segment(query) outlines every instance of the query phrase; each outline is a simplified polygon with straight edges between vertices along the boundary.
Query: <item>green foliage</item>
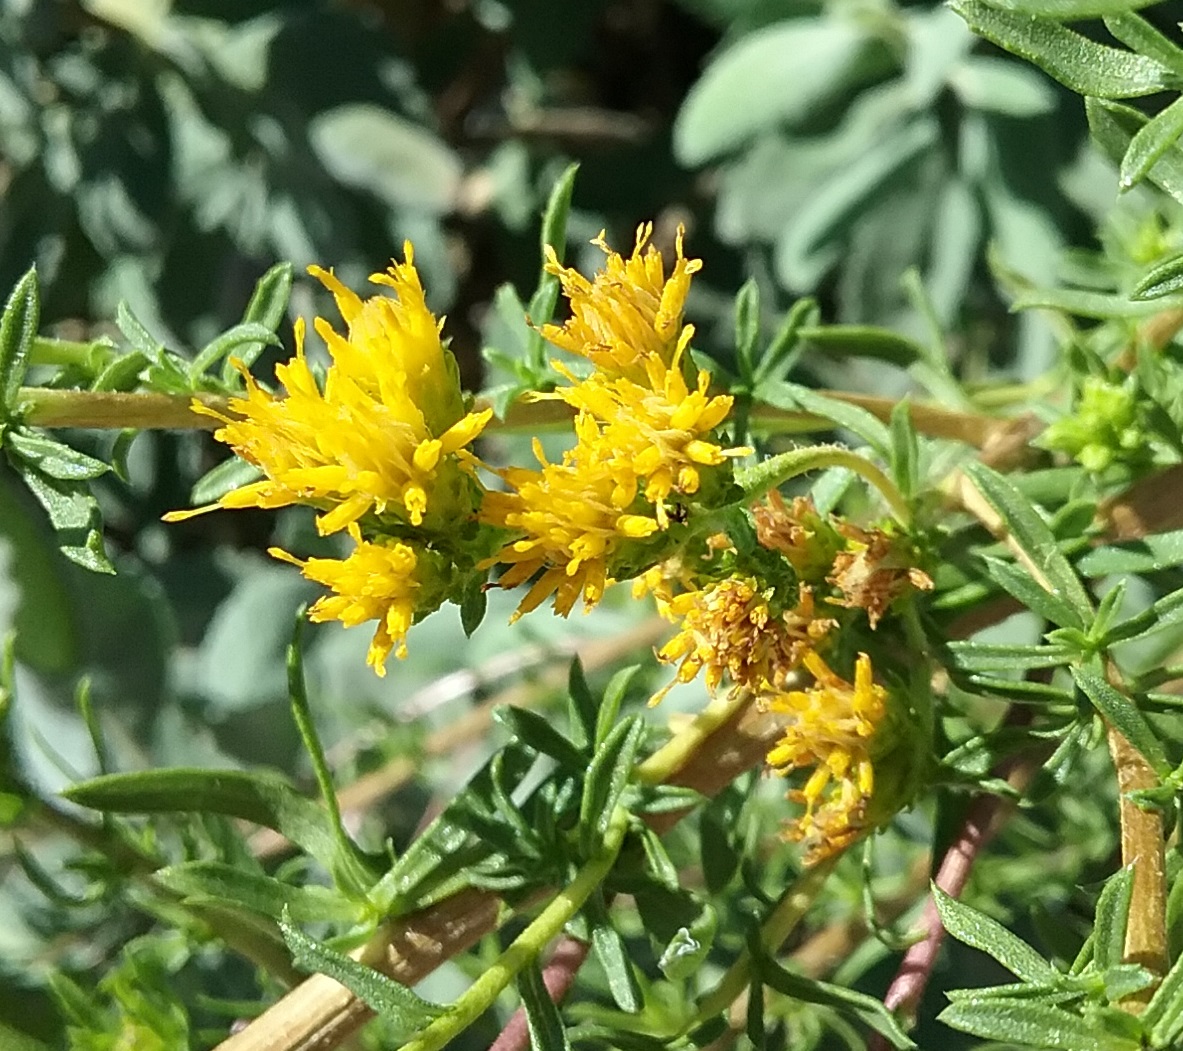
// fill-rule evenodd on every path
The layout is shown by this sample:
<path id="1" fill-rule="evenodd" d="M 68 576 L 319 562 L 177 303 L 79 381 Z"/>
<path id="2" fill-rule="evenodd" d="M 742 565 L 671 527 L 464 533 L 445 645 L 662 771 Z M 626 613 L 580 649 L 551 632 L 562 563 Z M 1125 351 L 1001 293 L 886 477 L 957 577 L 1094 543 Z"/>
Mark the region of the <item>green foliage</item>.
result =
<path id="1" fill-rule="evenodd" d="M 0 324 L 0 634 L 16 633 L 0 668 L 0 901 L 11 921 L 0 950 L 0 1043 L 17 1048 L 209 1047 L 309 972 L 332 976 L 380 1016 L 368 1044 L 486 1048 L 520 1000 L 534 1048 L 861 1047 L 871 1032 L 893 1047 L 971 1047 L 959 1037 L 1068 1051 L 1172 1048 L 1183 1038 L 1183 859 L 1167 850 L 1162 961 L 1128 960 L 1126 936 L 1145 908 L 1132 866 L 1118 867 L 1119 794 L 1104 742 L 1115 731 L 1144 759 L 1144 783 L 1129 798 L 1170 827 L 1183 774 L 1176 685 L 1183 675 L 1183 533 L 1174 507 L 1183 452 L 1183 384 L 1177 316 L 1183 301 L 1183 54 L 1169 9 L 1131 0 L 971 0 L 859 10 L 827 3 L 573 5 L 556 35 L 553 11 L 522 3 L 404 7 L 178 0 L 172 4 L 12 4 L 0 29 L 0 140 L 5 158 L 0 277 L 12 287 Z M 126 405 L 164 406 L 182 424 L 192 398 L 223 414 L 252 371 L 266 390 L 295 315 L 315 312 L 302 267 L 331 264 L 353 288 L 410 238 L 433 306 L 446 307 L 459 368 L 497 414 L 480 455 L 491 465 L 564 460 L 565 406 L 543 399 L 562 381 L 540 327 L 563 317 L 546 250 L 585 273 L 602 261 L 591 235 L 625 246 L 644 215 L 666 257 L 683 222 L 688 256 L 706 261 L 686 308 L 696 333 L 686 354 L 732 402 L 727 440 L 754 450 L 722 483 L 670 506 L 673 537 L 705 540 L 727 574 L 769 561 L 768 525 L 749 504 L 810 496 L 813 516 L 774 537 L 787 546 L 832 543 L 823 570 L 785 558 L 773 616 L 792 610 L 807 580 L 831 629 L 817 652 L 837 678 L 819 693 L 798 668 L 741 720 L 722 689 L 707 709 L 700 685 L 678 682 L 654 713 L 644 702 L 680 673 L 653 660 L 648 608 L 616 591 L 579 624 L 536 618 L 516 628 L 481 551 L 456 603 L 414 625 L 412 655 L 382 683 L 361 667 L 366 642 L 336 627 L 290 632 L 312 589 L 260 557 L 273 544 L 313 560 L 345 553 L 298 509 L 160 527 L 163 512 L 216 500 L 260 474 L 192 436 L 136 432 Z M 787 813 L 822 821 L 825 785 L 794 769 L 785 784 L 747 772 L 809 703 L 836 705 L 864 653 L 887 700 L 861 821 L 876 834 L 875 852 L 808 869 L 782 833 Z M 932 890 L 947 933 L 949 991 L 893 1012 L 882 1005 L 932 867 L 951 848 L 975 862 L 965 902 Z M 546 949 L 563 932 L 587 948 L 566 1002 L 554 1004 L 542 978 Z M 372 967 L 417 953 L 440 965 L 418 994 Z M 676 664 L 732 640 L 723 629 L 688 632 Z M 836 756 L 814 778 L 849 778 Z"/>

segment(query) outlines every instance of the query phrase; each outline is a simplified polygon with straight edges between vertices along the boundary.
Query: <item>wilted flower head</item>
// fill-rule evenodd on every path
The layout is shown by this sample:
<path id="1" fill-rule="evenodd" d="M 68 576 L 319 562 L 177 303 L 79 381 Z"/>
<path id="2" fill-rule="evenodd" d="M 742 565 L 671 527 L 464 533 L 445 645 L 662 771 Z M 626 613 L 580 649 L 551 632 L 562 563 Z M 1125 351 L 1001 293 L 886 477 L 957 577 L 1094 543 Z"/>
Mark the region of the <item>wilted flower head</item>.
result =
<path id="1" fill-rule="evenodd" d="M 657 593 L 659 610 L 665 618 L 681 622 L 681 629 L 657 652 L 660 661 L 679 664 L 674 683 L 688 683 L 705 669 L 705 685 L 713 694 L 727 673 L 733 685 L 757 691 L 780 688 L 809 652 L 836 623 L 833 619 L 816 617 L 811 589 L 802 586 L 796 606 L 778 611 L 773 588 L 760 588 L 753 578 L 729 578 L 669 598 Z M 655 704 L 673 686 L 673 682 L 652 698 Z"/>
<path id="2" fill-rule="evenodd" d="M 871 629 L 875 629 L 886 610 L 895 599 L 914 590 L 932 590 L 934 581 L 926 573 L 910 564 L 911 552 L 901 550 L 899 543 L 881 529 L 864 530 L 847 522 L 837 527 L 846 541 L 846 549 L 835 555 L 831 574 L 826 580 L 838 588 L 843 597 L 829 599 L 835 604 L 854 609 L 862 608 L 866 611 Z"/>
<path id="3" fill-rule="evenodd" d="M 834 525 L 817 511 L 810 497 L 796 496 L 787 507 L 780 492 L 773 490 L 767 494 L 765 501 L 753 507 L 752 512 L 758 541 L 762 546 L 781 553 L 790 564 L 801 580 L 812 583 L 821 583 L 843 543 Z"/>

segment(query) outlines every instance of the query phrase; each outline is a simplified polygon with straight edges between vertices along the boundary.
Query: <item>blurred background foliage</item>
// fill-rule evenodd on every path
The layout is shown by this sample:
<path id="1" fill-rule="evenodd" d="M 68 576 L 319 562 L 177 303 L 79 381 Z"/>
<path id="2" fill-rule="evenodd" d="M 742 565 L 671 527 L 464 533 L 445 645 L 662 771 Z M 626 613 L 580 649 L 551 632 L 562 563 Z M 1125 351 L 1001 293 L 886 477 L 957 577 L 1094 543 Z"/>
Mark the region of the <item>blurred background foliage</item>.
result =
<path id="1" fill-rule="evenodd" d="M 627 247 L 639 222 L 653 218 L 661 245 L 686 223 L 690 253 L 706 260 L 688 309 L 701 349 L 729 361 L 734 289 L 754 276 L 769 321 L 802 295 L 816 295 L 827 322 L 883 325 L 923 338 L 935 318 L 961 377 L 1030 379 L 1048 368 L 1055 344 L 1039 315 L 1011 316 L 990 267 L 1013 282 L 1055 285 L 1063 249 L 1088 247 L 1117 190 L 1113 168 L 1088 145 L 1081 100 L 1024 63 L 973 37 L 962 20 L 939 4 L 857 0 L 197 0 L 0 0 L 0 286 L 9 289 L 33 261 L 41 278 L 43 331 L 78 340 L 107 335 L 122 301 L 171 349 L 197 348 L 240 318 L 255 282 L 276 260 L 331 265 L 355 288 L 411 238 L 433 308 L 444 312 L 468 386 L 488 384 L 479 350 L 503 336 L 493 297 L 506 280 L 529 292 L 538 269 L 537 219 L 553 180 L 571 160 L 580 162 L 568 260 L 588 270 L 602 257 L 582 245 L 604 227 L 616 247 Z M 12 732 L 25 769 L 45 793 L 99 768 L 74 692 L 86 674 L 115 767 L 274 765 L 308 778 L 288 707 L 282 657 L 295 611 L 311 587 L 263 554 L 270 542 L 303 553 L 319 550 L 308 514 L 242 512 L 164 528 L 160 513 L 188 505 L 191 485 L 223 456 L 204 435 L 140 435 L 128 453 L 128 478 L 98 484 L 116 577 L 92 575 L 62 559 L 42 512 L 0 464 L 0 633 L 18 629 Z M 582 645 L 634 635 L 644 655 L 643 611 L 622 597 L 571 623 L 541 617 L 505 632 L 511 601 L 494 602 L 485 631 L 467 641 L 452 610 L 417 627 L 411 658 L 381 682 L 365 667 L 366 634 L 323 627 L 310 636 L 306 666 L 340 782 L 385 769 L 512 677 L 537 700 L 561 687 L 544 670 Z M 68 931 L 44 908 L 15 846 L 0 856 L 0 913 L 0 1018 L 52 1040 L 61 1037 L 63 1018 L 44 998 L 50 968 L 90 975 L 146 924 L 130 907 L 88 901 Z M 188 976 L 176 988 L 242 998 L 244 966 L 167 939 L 126 954 L 107 986 L 129 999 L 140 967 Z M 796 378 L 856 390 L 901 393 L 907 376 L 882 362 L 819 347 Z M 382 818 L 405 841 L 423 811 L 452 796 L 470 765 L 452 756 L 385 802 Z M 1062 817 L 1088 846 L 1062 861 L 1066 882 L 1080 881 L 1112 845 L 1112 829 L 1092 811 Z M 291 316 L 325 310 L 310 281 L 297 276 Z M 70 441 L 107 457 L 112 439 L 78 433 Z M 986 862 L 982 878 L 1011 886 L 1025 877 Z M 58 850 L 32 821 L 22 835 L 41 850 Z M 1040 837 L 1033 816 L 1007 834 Z M 1152 18 L 1168 26 L 1173 6 L 1159 5 Z M 924 297 L 901 281 L 915 269 Z M 138 1005 L 160 1021 L 173 1008 Z M 702 703 L 692 687 L 682 706 Z"/>

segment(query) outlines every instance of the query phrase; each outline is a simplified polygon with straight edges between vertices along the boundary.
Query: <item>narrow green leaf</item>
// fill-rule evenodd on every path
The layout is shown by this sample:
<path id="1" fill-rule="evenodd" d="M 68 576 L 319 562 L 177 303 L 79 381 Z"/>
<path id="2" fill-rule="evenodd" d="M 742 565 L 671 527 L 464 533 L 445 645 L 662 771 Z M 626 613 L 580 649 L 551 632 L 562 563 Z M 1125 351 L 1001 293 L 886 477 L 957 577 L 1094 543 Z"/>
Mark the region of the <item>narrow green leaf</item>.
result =
<path id="1" fill-rule="evenodd" d="M 223 900 L 229 903 L 278 920 L 287 912 L 297 921 L 358 923 L 363 919 L 363 911 L 357 902 L 348 899 L 330 888 L 314 885 L 294 886 L 258 872 L 250 872 L 240 866 L 214 861 L 191 861 L 159 869 L 152 877 L 154 882 L 182 898 L 194 897 Z"/>
<path id="2" fill-rule="evenodd" d="M 135 315 L 126 301 L 120 301 L 116 311 L 116 324 L 133 350 L 139 351 L 152 361 L 159 363 L 162 357 L 163 345 L 153 337 Z"/>
<path id="3" fill-rule="evenodd" d="M 575 656 L 569 669 L 568 680 L 568 712 L 574 743 L 581 749 L 588 747 L 596 738 L 597 706 L 583 674 L 581 662 Z"/>
<path id="4" fill-rule="evenodd" d="M 639 834 L 645 853 L 649 871 L 661 886 L 676 891 L 680 885 L 678 871 L 657 834 L 646 825 L 640 829 Z"/>
<path id="5" fill-rule="evenodd" d="M 567 225 L 579 163 L 570 163 L 553 185 L 543 216 L 540 233 L 540 244 L 544 259 L 546 246 L 550 246 L 561 260 L 564 255 L 567 238 Z"/>
<path id="6" fill-rule="evenodd" d="M 621 669 L 614 674 L 605 688 L 602 701 L 597 712 L 594 738 L 595 748 L 599 749 L 616 723 L 625 696 L 629 686 L 640 669 L 640 665 L 632 665 Z"/>
<path id="7" fill-rule="evenodd" d="M 610 818 L 630 777 L 644 731 L 644 725 L 638 717 L 631 716 L 616 725 L 596 752 L 587 768 L 580 808 L 580 835 L 582 849 L 587 857 L 593 854 L 607 829 Z"/>
<path id="8" fill-rule="evenodd" d="M 482 571 L 474 571 L 469 576 L 462 591 L 460 605 L 461 626 L 467 637 L 471 637 L 484 620 L 487 611 L 488 601 L 486 585 L 487 575 Z"/>
<path id="9" fill-rule="evenodd" d="M 292 963 L 290 952 L 280 933 L 275 921 L 256 912 L 231 904 L 227 900 L 191 895 L 185 901 L 183 908 L 190 915 L 209 926 L 213 933 L 233 951 L 251 962 L 284 986 L 293 987 L 302 980 L 303 975 Z"/>
<path id="10" fill-rule="evenodd" d="M 1092 662 L 1089 666 L 1072 668 L 1072 673 L 1077 684 L 1109 724 L 1123 734 L 1134 748 L 1138 750 L 1155 771 L 1164 776 L 1170 771 L 1163 748 L 1151 727 L 1130 697 L 1118 690 L 1106 680 L 1098 664 Z"/>
<path id="11" fill-rule="evenodd" d="M 495 708 L 493 718 L 525 745 L 553 758 L 569 771 L 580 772 L 586 768 L 587 761 L 574 744 L 553 727 L 549 721 L 537 712 L 509 705 Z"/>
<path id="12" fill-rule="evenodd" d="M 593 948 L 607 978 L 610 991 L 617 1006 L 625 1012 L 636 1013 L 641 1009 L 642 1001 L 640 990 L 630 962 L 628 952 L 621 936 L 609 922 L 595 925 L 592 934 Z"/>
<path id="13" fill-rule="evenodd" d="M 760 333 L 760 303 L 759 288 L 754 279 L 749 278 L 740 289 L 736 296 L 734 306 L 735 345 L 736 357 L 740 376 L 747 382 L 754 380 L 754 365 L 755 347 Z"/>
<path id="14" fill-rule="evenodd" d="M 810 342 L 820 349 L 842 357 L 860 357 L 883 361 L 902 367 L 906 367 L 924 359 L 924 349 L 914 340 L 888 329 L 866 325 L 826 325 L 802 327 L 799 333 L 799 338 Z"/>
<path id="15" fill-rule="evenodd" d="M 1151 1047 L 1164 1048 L 1175 1046 L 1183 1034 L 1183 956 L 1179 956 L 1174 962 L 1140 1017 L 1144 1025 L 1149 1030 Z"/>
<path id="16" fill-rule="evenodd" d="M 390 1034 L 392 1039 L 404 1041 L 428 1025 L 444 1012 L 441 1007 L 423 999 L 406 987 L 377 971 L 330 948 L 326 945 L 311 938 L 285 919 L 280 919 L 279 926 L 284 938 L 292 952 L 296 966 L 309 973 L 322 973 L 338 981 L 379 1014 L 396 1032 Z"/>
<path id="17" fill-rule="evenodd" d="M 262 325 L 269 333 L 274 333 L 284 319 L 290 297 L 293 278 L 293 269 L 290 263 L 282 262 L 271 267 L 258 281 L 242 318 L 242 323 Z M 252 365 L 264 348 L 265 341 L 239 345 L 236 357 L 247 369 Z M 223 364 L 221 379 L 225 385 L 231 383 L 237 374 L 232 361 L 228 358 Z"/>
<path id="18" fill-rule="evenodd" d="M 1034 289 L 1017 296 L 1011 304 L 1011 311 L 1018 312 L 1031 309 L 1050 309 L 1074 316 L 1098 319 L 1134 318 L 1151 316 L 1164 308 L 1160 301 L 1150 302 L 1138 301 L 1120 294 L 1058 288 L 1054 289 Z"/>
<path id="19" fill-rule="evenodd" d="M 1134 137 L 1147 122 L 1145 115 L 1131 107 L 1103 99 L 1087 98 L 1086 111 L 1092 136 L 1114 162 L 1119 165 Z M 1147 178 L 1176 199 L 1183 203 L 1183 151 L 1169 147 L 1147 174 Z M 1151 304 L 1130 302 L 1130 309 L 1140 308 L 1139 313 L 1127 312 L 1125 316 L 1145 316 L 1140 311 L 1155 312 L 1163 308 L 1160 299 Z M 1087 313 L 1081 310 L 1082 316 L 1122 316 L 1117 313 Z"/>
<path id="20" fill-rule="evenodd" d="M 1065 647 L 1043 645 L 993 644 L 955 640 L 948 643 L 948 648 L 954 659 L 954 666 L 962 670 L 979 672 L 992 671 L 1023 670 L 1058 667 L 1069 662 L 1075 652 Z"/>
<path id="21" fill-rule="evenodd" d="M 570 1051 L 571 1046 L 557 1007 L 547 990 L 537 961 L 530 961 L 519 973 L 517 983 L 526 1017 L 532 1051 Z"/>
<path id="22" fill-rule="evenodd" d="M 1140 301 L 1153 300 L 1183 292 L 1183 254 L 1173 256 L 1151 269 L 1139 282 L 1131 293 L 1130 299 Z"/>
<path id="23" fill-rule="evenodd" d="M 997 1040 L 1008 1046 L 1020 1046 L 1067 1051 L 1138 1051 L 1141 1045 L 1136 1041 L 1106 1033 L 1094 1022 L 1053 1006 L 1021 1001 L 998 1002 L 994 1001 L 978 1002 L 955 1002 L 938 1015 L 938 1020 L 951 1027 L 990 1040 Z"/>
<path id="24" fill-rule="evenodd" d="M 910 402 L 904 397 L 893 409 L 890 419 L 891 455 L 891 466 L 892 478 L 904 499 L 909 500 L 915 495 L 919 484 L 919 445 L 916 430 L 912 424 Z"/>
<path id="25" fill-rule="evenodd" d="M 131 350 L 114 356 L 96 376 L 90 389 L 96 391 L 128 392 L 132 390 L 138 385 L 141 373 L 149 363 L 148 357 L 138 350 Z"/>
<path id="26" fill-rule="evenodd" d="M 992 6 L 1025 15 L 1062 21 L 1071 21 L 1120 14 L 1153 4 L 1157 0 L 992 0 Z"/>
<path id="27" fill-rule="evenodd" d="M 1058 596 L 1046 590 L 1026 571 L 1013 564 L 983 555 L 982 560 L 991 579 L 1026 607 L 1040 616 L 1060 626 L 1082 627 L 1082 620 L 1071 607 Z"/>
<path id="28" fill-rule="evenodd" d="M 771 405 L 777 408 L 807 412 L 828 420 L 860 437 L 879 455 L 886 459 L 890 457 L 891 440 L 888 428 L 867 410 L 820 394 L 803 386 L 782 381 L 765 385 L 762 392 L 764 399 Z"/>
<path id="29" fill-rule="evenodd" d="M 234 326 L 212 340 L 195 355 L 189 367 L 188 374 L 190 381 L 195 383 L 202 378 L 209 368 L 228 356 L 237 348 L 244 347 L 251 349 L 265 345 L 280 346 L 280 341 L 273 331 L 264 325 L 254 322 L 244 322 Z"/>
<path id="30" fill-rule="evenodd" d="M 1094 929 L 1094 957 L 1099 968 L 1105 970 L 1122 963 L 1126 930 L 1133 887 L 1134 869 L 1131 865 L 1122 868 L 1107 881 L 1098 900 Z"/>
<path id="31" fill-rule="evenodd" d="M 57 534 L 59 548 L 64 556 L 92 572 L 114 574 L 115 570 L 106 555 L 101 530 L 101 519 L 98 504 L 85 482 L 67 481 L 53 477 L 25 461 L 19 461 L 21 476 L 35 497 L 46 511 Z"/>
<path id="32" fill-rule="evenodd" d="M 190 498 L 193 505 L 200 506 L 215 502 L 227 493 L 262 478 L 262 472 L 254 465 L 236 456 L 231 456 L 202 476 L 194 485 L 191 491 Z"/>
<path id="33" fill-rule="evenodd" d="M 1131 574 L 1155 572 L 1175 566 L 1183 565 L 1183 529 L 1093 548 L 1086 552 L 1077 562 L 1078 569 L 1086 576 L 1095 577 L 1113 574 Z"/>
<path id="34" fill-rule="evenodd" d="M 757 969 L 765 984 L 778 992 L 797 1000 L 830 1008 L 845 1016 L 855 1019 L 881 1035 L 896 1049 L 913 1049 L 918 1047 L 904 1031 L 897 1020 L 882 1002 L 868 995 L 837 985 L 793 974 L 764 954 L 756 957 Z"/>
<path id="35" fill-rule="evenodd" d="M 1159 63 L 1145 56 L 1096 43 L 1054 21 L 998 9 L 978 0 L 950 0 L 950 5 L 975 32 L 1003 48 L 1039 66 L 1067 87 L 1081 95 L 1110 99 L 1143 96 L 1170 89 L 1180 79 Z"/>
<path id="36" fill-rule="evenodd" d="M 24 380 L 30 352 L 39 324 L 40 308 L 39 287 L 35 268 L 30 268 L 18 282 L 9 296 L 0 320 L 0 423 L 11 419 L 19 390 Z"/>
<path id="37" fill-rule="evenodd" d="M 335 836 L 328 813 L 317 802 L 299 793 L 283 775 L 231 770 L 168 768 L 102 776 L 67 787 L 61 794 L 79 805 L 106 812 L 129 813 L 216 813 L 247 820 L 282 833 L 322 863 L 331 864 L 337 849 Z"/>
<path id="38" fill-rule="evenodd" d="M 14 426 L 7 431 L 4 438 L 5 445 L 25 462 L 38 468 L 48 476 L 63 482 L 84 481 L 99 477 L 110 469 L 106 463 L 82 453 L 42 433 L 19 426 Z"/>
<path id="39" fill-rule="evenodd" d="M 1167 150 L 1173 147 L 1183 133 L 1183 97 L 1180 97 L 1144 125 L 1134 136 L 1120 166 L 1119 188 L 1121 192 L 1127 191 L 1144 179 L 1151 169 Z"/>
<path id="40" fill-rule="evenodd" d="M 1144 6 L 1138 3 L 1129 5 L 1125 13 L 1106 15 L 1103 22 L 1113 37 L 1131 49 L 1154 60 L 1183 77 L 1183 50 L 1143 17 L 1134 13 L 1132 8 Z"/>
<path id="41" fill-rule="evenodd" d="M 951 897 L 933 883 L 932 889 L 933 899 L 946 931 L 954 938 L 989 955 L 1018 977 L 1029 983 L 1052 984 L 1060 977 L 1059 973 L 1030 946 L 993 919 Z"/>
<path id="42" fill-rule="evenodd" d="M 1074 707 L 1074 691 L 1066 690 L 1052 685 L 1024 679 L 1003 679 L 980 674 L 971 674 L 968 678 L 968 684 L 981 692 L 1025 703 L 1032 703 L 1044 705 L 1062 705 L 1066 707 Z"/>
<path id="43" fill-rule="evenodd" d="M 1080 627 L 1091 618 L 1093 611 L 1089 597 L 1076 573 L 1060 549 L 1052 531 L 1035 508 L 1008 479 L 977 461 L 971 461 L 963 468 L 981 493 L 1000 515 L 1009 533 L 1044 574 L 1055 595 L 1073 609 L 1080 622 L 1072 626 Z"/>
<path id="44" fill-rule="evenodd" d="M 788 374 L 804 346 L 800 333 L 803 328 L 816 325 L 819 313 L 816 301 L 809 297 L 804 297 L 795 301 L 784 317 L 780 326 L 765 350 L 755 370 L 754 381 L 757 394 L 764 382 L 770 379 L 780 379 Z"/>

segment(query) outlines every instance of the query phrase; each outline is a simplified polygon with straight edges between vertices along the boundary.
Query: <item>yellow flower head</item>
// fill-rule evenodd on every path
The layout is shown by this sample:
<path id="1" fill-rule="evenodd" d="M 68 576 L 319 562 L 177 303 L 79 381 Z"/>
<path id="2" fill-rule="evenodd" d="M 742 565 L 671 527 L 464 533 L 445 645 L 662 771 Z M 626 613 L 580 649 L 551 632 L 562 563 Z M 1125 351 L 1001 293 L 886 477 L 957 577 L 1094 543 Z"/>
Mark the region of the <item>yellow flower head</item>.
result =
<path id="1" fill-rule="evenodd" d="M 669 364 L 690 339 L 693 328 L 681 324 L 690 279 L 701 267 L 701 260 L 686 259 L 683 254 L 683 229 L 679 227 L 676 242 L 676 258 L 671 275 L 666 279 L 661 253 L 648 242 L 652 234 L 652 224 L 644 224 L 638 229 L 634 251 L 627 260 L 609 248 L 602 232 L 593 242 L 608 255 L 603 269 L 591 280 L 560 263 L 551 248 L 547 248 L 546 270 L 558 277 L 571 306 L 572 317 L 562 326 L 544 325 L 540 332 L 553 344 L 590 360 L 604 375 L 644 382 L 646 359 L 656 359 Z"/>
<path id="2" fill-rule="evenodd" d="M 533 445 L 542 470 L 511 468 L 499 472 L 512 491 L 487 493 L 481 506 L 480 521 L 511 531 L 518 536 L 484 564 L 504 563 L 510 566 L 497 583 L 509 589 L 541 573 L 519 606 L 514 620 L 535 608 L 553 594 L 556 613 L 566 616 L 581 596 L 587 609 L 597 604 L 611 578 L 612 568 L 622 544 L 648 537 L 661 528 L 656 518 L 629 510 L 637 495 L 638 480 L 632 473 L 619 471 L 598 455 L 598 424 L 588 413 L 581 413 L 575 423 L 580 439 L 559 464 L 548 463 L 537 439 Z"/>
<path id="3" fill-rule="evenodd" d="M 441 522 L 471 513 L 474 501 L 469 446 L 492 416 L 491 410 L 464 415 L 454 359 L 440 341 L 440 324 L 427 308 L 408 242 L 405 261 L 370 279 L 393 289 L 397 298 L 377 295 L 363 301 L 326 270 L 309 268 L 333 294 L 348 330 L 343 336 L 321 317 L 314 323 L 333 357 L 321 391 L 304 355 L 302 323 L 296 325 L 297 357 L 275 370 L 288 395 L 279 399 L 261 388 L 245 370 L 246 397 L 232 399 L 227 415 L 196 403 L 193 410 L 215 417 L 223 424 L 214 434 L 264 473 L 264 479 L 226 494 L 214 506 L 165 516 L 172 521 L 216 507 L 279 507 L 302 502 L 322 509 L 317 525 L 323 534 L 335 533 L 370 513 L 420 525 L 430 507 Z"/>
<path id="4" fill-rule="evenodd" d="M 329 588 L 334 593 L 320 598 L 308 613 L 313 622 L 337 620 L 349 628 L 373 619 L 378 622 L 366 661 L 380 677 L 385 675 L 385 663 L 393 649 L 399 659 L 406 657 L 405 637 L 417 613 L 428 612 L 438 607 L 442 598 L 441 581 L 435 579 L 441 570 L 429 554 L 400 541 L 371 542 L 363 540 L 356 525 L 348 528 L 356 546 L 346 559 L 312 558 L 302 561 L 278 548 L 269 549 L 272 555 L 300 567 L 305 577 Z"/>
<path id="5" fill-rule="evenodd" d="M 654 358 L 647 362 L 648 387 L 622 377 L 611 379 L 598 372 L 581 381 L 560 368 L 574 384 L 557 390 L 553 396 L 594 417 L 603 425 L 596 438 L 600 448 L 598 454 L 623 474 L 632 473 L 644 481 L 644 498 L 654 505 L 658 521 L 666 527 L 667 501 L 673 493 L 690 495 L 699 491 L 702 469 L 722 465 L 727 458 L 747 455 L 752 450 L 742 447 L 724 448 L 710 440 L 710 433 L 724 421 L 734 400 L 728 395 L 708 396 L 709 373 L 699 372 L 696 390 L 688 387 L 679 367 L 680 350 L 670 365 Z"/>
<path id="6" fill-rule="evenodd" d="M 809 864 L 845 848 L 865 830 L 867 811 L 875 785 L 871 746 L 887 712 L 887 690 L 874 683 L 871 661 L 866 653 L 858 655 L 853 685 L 834 673 L 815 652 L 805 653 L 803 663 L 817 681 L 807 690 L 774 692 L 761 699 L 767 709 L 790 717 L 782 738 L 767 755 L 767 763 L 783 774 L 813 766 L 803 788 L 790 792 L 789 799 L 805 805 L 805 813 L 788 827 L 788 837 L 805 843 Z"/>
<path id="7" fill-rule="evenodd" d="M 658 592 L 658 607 L 664 618 L 682 621 L 681 630 L 657 652 L 661 662 L 680 663 L 674 683 L 690 683 L 704 668 L 706 685 L 713 694 L 727 673 L 735 685 L 759 691 L 782 687 L 786 678 L 835 624 L 835 620 L 815 617 L 812 592 L 803 586 L 797 606 L 777 616 L 771 608 L 772 589 L 760 589 L 752 578 L 731 578 L 666 599 Z M 652 698 L 655 704 L 673 686 L 673 682 Z"/>

